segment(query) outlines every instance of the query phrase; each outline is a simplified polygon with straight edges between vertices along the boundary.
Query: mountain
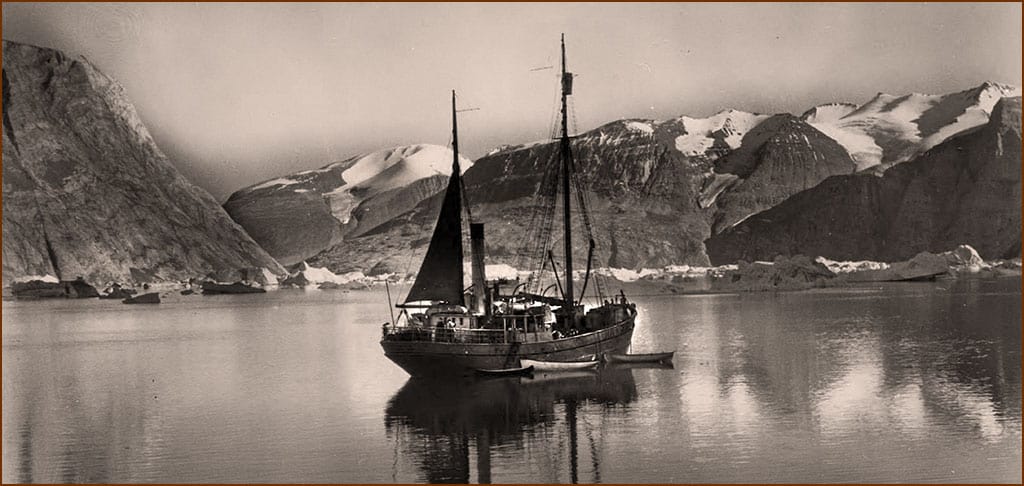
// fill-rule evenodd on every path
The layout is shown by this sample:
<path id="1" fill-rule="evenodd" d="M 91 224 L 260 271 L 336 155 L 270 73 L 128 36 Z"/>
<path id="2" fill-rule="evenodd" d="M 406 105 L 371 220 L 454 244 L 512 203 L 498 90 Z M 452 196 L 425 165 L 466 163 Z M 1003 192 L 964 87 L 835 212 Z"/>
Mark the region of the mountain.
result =
<path id="1" fill-rule="evenodd" d="M 577 168 L 582 180 L 591 188 L 591 209 L 599 226 L 595 231 L 601 253 L 596 256 L 600 262 L 614 266 L 649 266 L 666 264 L 670 261 L 707 261 L 698 239 L 708 231 L 706 211 L 693 204 L 708 166 L 704 159 L 684 157 L 674 146 L 676 138 L 681 135 L 682 127 L 677 124 L 625 120 L 605 125 L 573 139 Z M 502 148 L 477 160 L 466 172 L 463 179 L 473 219 L 487 223 L 486 236 L 489 261 L 527 267 L 532 263 L 521 258 L 522 250 L 541 236 L 538 232 L 547 226 L 540 214 L 549 201 L 534 195 L 542 184 L 550 186 L 557 163 L 557 144 L 549 141 Z M 371 274 L 390 272 L 415 272 L 429 239 L 440 205 L 439 195 L 425 200 L 414 209 L 372 232 L 337 245 L 318 255 L 311 263 L 338 271 L 364 270 Z M 586 238 L 580 236 L 575 239 L 577 252 L 586 253 Z M 583 235 L 586 229 L 576 221 L 576 234 Z M 698 246 L 686 246 L 695 241 Z"/>
<path id="2" fill-rule="evenodd" d="M 612 122 L 572 138 L 576 169 L 587 188 L 597 247 L 596 264 L 620 268 L 660 267 L 671 264 L 707 265 L 708 261 L 702 242 L 711 234 L 713 224 L 725 225 L 767 208 L 833 174 L 851 173 L 855 164 L 840 145 L 792 115 L 760 115 L 730 110 L 705 118 L 681 117 L 665 121 L 629 119 Z M 503 147 L 477 160 L 465 174 L 464 181 L 474 219 L 487 223 L 487 248 L 489 261 L 526 269 L 536 262 L 524 256 L 524 247 L 545 236 L 543 229 L 552 223 L 544 220 L 542 209 L 552 202 L 534 194 L 551 192 L 558 144 L 550 141 Z M 409 248 L 423 252 L 441 203 L 437 195 L 370 233 L 344 241 L 316 256 L 311 262 L 338 272 L 360 270 L 376 273 L 414 271 L 420 255 L 410 255 Z M 576 255 L 587 254 L 586 227 L 579 220 L 574 225 Z"/>
<path id="3" fill-rule="evenodd" d="M 701 203 L 706 206 L 715 201 L 717 209 L 712 226 L 712 233 L 717 233 L 754 214 L 774 206 L 792 195 L 816 185 L 829 176 L 853 173 L 856 163 L 840 145 L 807 123 L 791 115 L 783 114 L 766 119 L 746 134 L 737 149 L 717 160 L 713 177 L 702 192 Z"/>
<path id="4" fill-rule="evenodd" d="M 894 261 L 907 259 L 922 251 L 940 252 L 968 243 L 985 259 L 1018 257 L 1021 253 L 1021 97 L 1003 98 L 993 104 L 988 122 L 941 143 L 911 161 L 894 166 L 880 176 L 870 173 L 830 177 L 818 186 L 793 196 L 782 203 L 712 237 L 706 243 L 708 253 L 713 264 L 729 263 L 739 260 L 770 260 L 777 255 L 805 254 L 839 260 L 861 260 Z"/>
<path id="5" fill-rule="evenodd" d="M 599 265 L 621 268 L 659 267 L 671 264 L 707 265 L 711 262 L 704 241 L 835 176 L 854 174 L 863 165 L 834 133 L 860 126 L 867 138 L 902 119 L 928 135 L 917 142 L 909 127 L 902 127 L 911 153 L 956 129 L 975 124 L 977 116 L 987 120 L 993 97 L 1016 88 L 988 84 L 974 89 L 912 103 L 913 96 L 887 106 L 876 101 L 862 106 L 839 103 L 816 106 L 800 116 L 725 110 L 704 118 L 683 116 L 666 120 L 628 119 L 614 121 L 572 137 L 577 171 L 589 194 Z M 230 213 L 277 257 L 288 263 L 303 259 L 336 272 L 363 271 L 370 274 L 415 272 L 430 235 L 439 209 L 443 175 L 433 176 L 429 189 L 416 193 L 402 186 L 389 194 L 402 202 L 386 210 L 367 211 L 369 199 L 349 200 L 343 211 L 331 213 L 331 201 L 322 197 L 342 186 L 340 171 L 321 189 L 307 188 L 302 177 L 290 176 L 238 192 L 226 205 Z M 526 269 L 537 262 L 524 258 L 534 241 L 544 237 L 549 223 L 540 215 L 553 201 L 534 195 L 550 181 L 558 143 L 547 140 L 495 148 L 465 171 L 464 183 L 474 219 L 486 223 L 489 261 Z M 578 257 L 587 254 L 586 237 L 574 238 Z M 578 221 L 573 233 L 584 236 L 586 228 Z M 242 202 L 257 216 L 246 219 Z M 884 172 L 879 164 L 871 174 Z M 308 196 L 300 205 L 298 193 Z"/>
<path id="6" fill-rule="evenodd" d="M 297 263 L 349 237 L 357 237 L 373 230 L 396 216 L 409 211 L 421 201 L 443 190 L 451 170 L 452 154 L 450 149 L 434 145 L 411 145 L 360 155 L 313 170 L 309 170 L 266 181 L 235 192 L 224 205 L 225 210 L 267 251 L 285 265 Z M 460 165 L 464 170 L 473 164 L 462 156 Z"/>
<path id="7" fill-rule="evenodd" d="M 841 144 L 856 159 L 858 171 L 878 165 L 884 168 L 909 160 L 960 132 L 985 124 L 994 105 L 1001 97 L 1021 96 L 1021 88 L 997 83 L 986 82 L 978 87 L 945 95 L 930 95 L 913 93 L 901 96 L 879 93 L 866 103 L 852 110 L 853 105 L 845 104 L 820 105 L 807 111 L 802 118 L 816 128 Z"/>
<path id="8" fill-rule="evenodd" d="M 209 194 L 185 180 L 156 145 L 120 85 L 83 58 L 71 58 L 55 50 L 3 40 L 3 284 L 28 275 L 52 275 L 69 280 L 81 276 L 94 283 L 183 279 L 211 275 L 227 279 L 263 269 L 282 274 L 283 268 L 234 223 Z"/>

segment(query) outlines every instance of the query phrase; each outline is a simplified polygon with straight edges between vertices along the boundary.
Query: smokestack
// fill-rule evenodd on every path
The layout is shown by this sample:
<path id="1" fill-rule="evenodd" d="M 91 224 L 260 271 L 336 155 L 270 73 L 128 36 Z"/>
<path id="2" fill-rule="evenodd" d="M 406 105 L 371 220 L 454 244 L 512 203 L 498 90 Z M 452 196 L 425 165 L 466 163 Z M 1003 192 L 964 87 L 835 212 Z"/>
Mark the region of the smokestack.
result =
<path id="1" fill-rule="evenodd" d="M 477 314 L 489 314 L 486 303 L 486 281 L 484 261 L 484 223 L 470 223 L 471 250 L 471 257 L 472 261 L 471 268 L 472 287 L 473 297 L 472 311 Z"/>

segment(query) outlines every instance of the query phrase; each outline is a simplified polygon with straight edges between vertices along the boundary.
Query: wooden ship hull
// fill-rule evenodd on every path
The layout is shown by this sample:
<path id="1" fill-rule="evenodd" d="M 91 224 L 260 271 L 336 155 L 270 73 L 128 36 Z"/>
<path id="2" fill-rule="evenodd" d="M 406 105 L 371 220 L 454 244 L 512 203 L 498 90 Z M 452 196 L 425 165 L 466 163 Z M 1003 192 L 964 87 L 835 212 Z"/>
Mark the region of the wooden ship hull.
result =
<path id="1" fill-rule="evenodd" d="M 626 306 L 626 317 L 610 326 L 596 331 L 553 340 L 549 333 L 498 332 L 509 337 L 509 342 L 495 343 L 464 342 L 473 340 L 472 330 L 467 332 L 423 329 L 423 333 L 410 334 L 410 340 L 402 340 L 402 331 L 385 337 L 381 342 L 385 355 L 412 376 L 424 376 L 454 374 L 467 374 L 479 369 L 498 369 L 517 368 L 522 358 L 541 361 L 579 361 L 589 356 L 607 353 L 625 353 L 630 344 L 635 323 L 636 311 Z"/>

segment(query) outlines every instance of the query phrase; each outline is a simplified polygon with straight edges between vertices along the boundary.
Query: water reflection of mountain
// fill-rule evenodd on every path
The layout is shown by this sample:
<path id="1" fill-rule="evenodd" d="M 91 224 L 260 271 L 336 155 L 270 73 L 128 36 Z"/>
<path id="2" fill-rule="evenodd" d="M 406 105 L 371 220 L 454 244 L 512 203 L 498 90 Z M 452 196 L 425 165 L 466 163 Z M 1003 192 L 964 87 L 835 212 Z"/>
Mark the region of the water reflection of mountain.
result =
<path id="1" fill-rule="evenodd" d="M 576 372 L 541 374 L 530 377 L 448 380 L 411 378 L 391 399 L 385 411 L 385 427 L 405 449 L 397 453 L 412 457 L 422 471 L 424 481 L 469 483 L 470 479 L 470 445 L 475 447 L 477 479 L 482 484 L 491 482 L 491 453 L 493 449 L 510 445 L 517 449 L 539 449 L 552 446 L 554 433 L 540 429 L 564 426 L 568 439 L 569 480 L 578 481 L 578 427 L 577 410 L 582 406 L 599 406 L 602 414 L 614 414 L 617 405 L 630 403 L 638 397 L 631 369 L 606 368 L 596 372 Z M 592 450 L 590 456 L 595 475 L 599 475 L 598 455 Z"/>
<path id="2" fill-rule="evenodd" d="M 710 326 L 698 336 L 714 350 L 716 381 L 722 394 L 741 383 L 756 397 L 757 410 L 775 415 L 775 419 L 828 435 L 862 432 L 868 424 L 880 429 L 897 428 L 904 434 L 925 434 L 930 427 L 987 441 L 1002 438 L 1003 422 L 1020 420 L 1020 302 L 1005 295 L 1018 293 L 1019 283 L 998 281 L 964 280 L 924 286 L 885 286 L 886 299 L 874 294 L 831 294 L 828 309 L 807 308 L 806 300 L 812 293 L 753 298 L 781 300 L 785 305 L 773 305 L 777 315 L 767 319 L 762 316 L 763 306 L 748 306 L 738 309 L 739 319 Z"/>

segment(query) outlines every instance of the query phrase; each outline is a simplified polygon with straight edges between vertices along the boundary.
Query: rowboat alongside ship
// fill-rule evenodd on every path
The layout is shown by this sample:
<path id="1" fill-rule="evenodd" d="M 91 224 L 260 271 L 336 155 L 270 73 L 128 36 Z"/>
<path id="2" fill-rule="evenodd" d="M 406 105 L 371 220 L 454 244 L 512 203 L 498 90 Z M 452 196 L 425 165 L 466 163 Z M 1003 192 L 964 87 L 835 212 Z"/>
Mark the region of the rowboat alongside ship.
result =
<path id="1" fill-rule="evenodd" d="M 608 363 L 648 363 L 671 362 L 674 355 L 674 351 L 672 352 L 651 353 L 643 354 L 617 354 L 611 353 L 603 355 Z"/>
<path id="2" fill-rule="evenodd" d="M 488 376 L 511 376 L 530 375 L 534 370 L 533 366 L 524 365 L 517 368 L 493 369 L 479 369 L 475 370 L 477 374 Z"/>
<path id="3" fill-rule="evenodd" d="M 569 361 L 561 362 L 545 361 L 526 359 L 520 359 L 521 366 L 530 367 L 538 371 L 563 371 L 570 370 L 593 369 L 597 367 L 599 362 L 595 360 L 583 361 Z"/>

